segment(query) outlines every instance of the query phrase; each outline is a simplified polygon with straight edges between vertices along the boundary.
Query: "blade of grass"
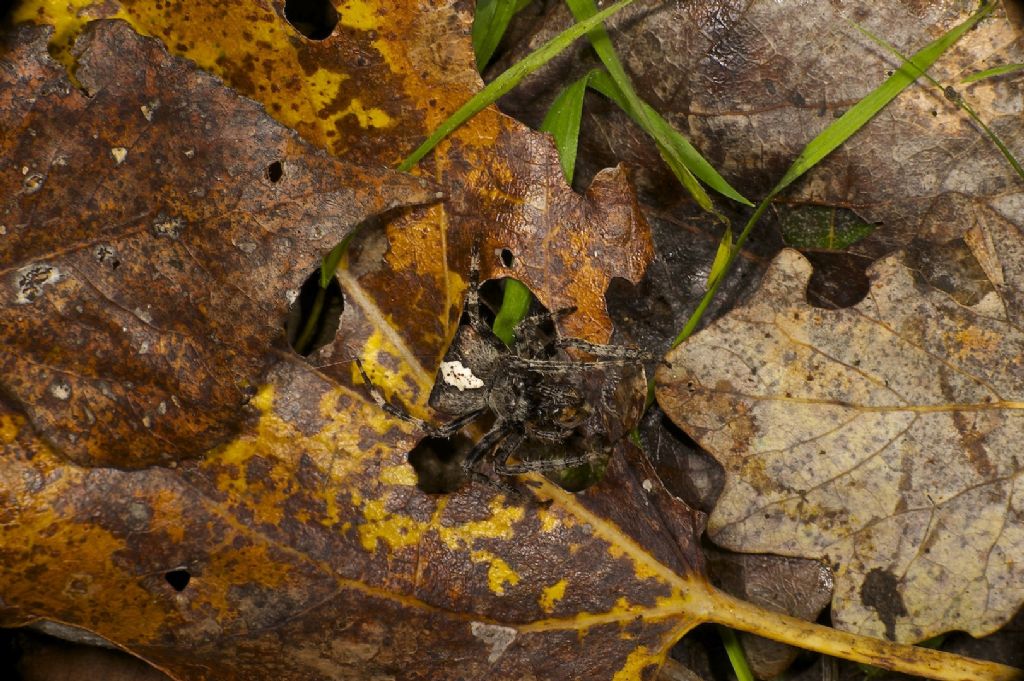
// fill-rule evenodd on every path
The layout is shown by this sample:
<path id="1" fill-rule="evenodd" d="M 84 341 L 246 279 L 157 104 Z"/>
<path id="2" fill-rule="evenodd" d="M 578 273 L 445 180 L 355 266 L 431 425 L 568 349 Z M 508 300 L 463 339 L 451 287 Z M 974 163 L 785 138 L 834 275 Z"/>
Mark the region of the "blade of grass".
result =
<path id="1" fill-rule="evenodd" d="M 578 147 L 578 142 L 584 95 L 589 82 L 599 71 L 594 69 L 564 89 L 553 102 L 539 128 L 542 131 L 552 134 L 556 145 L 563 174 L 568 184 L 572 184 Z"/>
<path id="2" fill-rule="evenodd" d="M 738 638 L 733 630 L 722 625 L 717 625 L 716 627 L 723 642 L 727 654 L 732 665 L 738 681 L 755 681 L 755 678 L 751 670 L 743 649 Z"/>
<path id="3" fill-rule="evenodd" d="M 515 342 L 514 329 L 525 317 L 532 301 L 532 295 L 528 287 L 515 279 L 510 278 L 505 280 L 502 304 L 496 315 L 492 328 L 493 332 L 510 348 Z"/>
<path id="4" fill-rule="evenodd" d="M 966 84 L 973 83 L 985 79 L 1024 70 L 1024 63 L 1014 63 L 994 67 L 971 74 L 962 79 L 961 83 Z"/>
<path id="5" fill-rule="evenodd" d="M 628 105 L 627 113 L 632 110 L 634 116 L 639 117 L 641 127 L 647 130 L 654 130 L 655 126 L 648 118 L 648 109 L 636 93 L 615 51 L 607 32 L 602 25 L 598 25 L 586 35 L 589 41 Z M 715 212 L 710 198 L 682 159 L 676 156 L 672 147 L 659 145 L 659 150 L 682 185 L 700 206 L 708 212 Z M 597 8 L 594 0 L 565 0 L 577 22 L 588 20 L 596 14 Z"/>
<path id="6" fill-rule="evenodd" d="M 531 0 L 479 0 L 476 7 L 471 35 L 478 71 L 482 71 L 492 57 L 507 29 L 509 23 L 513 16 L 527 6 Z"/>
<path id="7" fill-rule="evenodd" d="M 911 59 L 907 60 L 887 79 L 808 143 L 782 178 L 761 202 L 746 224 L 733 246 L 722 275 L 711 284 L 695 310 L 670 346 L 676 347 L 692 334 L 725 277 L 725 273 L 730 271 L 753 227 L 761 217 L 775 196 L 828 155 L 860 129 L 897 95 L 916 80 L 917 76 L 932 66 L 936 60 L 966 32 L 992 11 L 994 4 L 989 2 L 969 18 L 917 52 Z"/>
<path id="8" fill-rule="evenodd" d="M 680 165 L 721 195 L 752 207 L 754 204 L 733 188 L 693 146 L 686 138 L 673 128 L 671 124 L 646 103 L 642 102 L 647 118 L 637 115 L 610 75 L 604 72 L 600 72 L 590 80 L 590 87 L 612 100 L 621 108 L 654 139 L 664 160 L 678 177 L 677 165 Z"/>
<path id="9" fill-rule="evenodd" d="M 634 0 L 620 0 L 614 4 L 582 22 L 576 23 L 551 40 L 510 67 L 472 97 L 455 112 L 439 125 L 423 143 L 399 164 L 398 171 L 408 171 L 450 133 L 467 120 L 495 101 L 510 90 L 524 78 L 565 49 L 577 39 L 626 6 Z"/>
<path id="10" fill-rule="evenodd" d="M 1011 151 L 978 115 L 970 105 L 953 87 L 945 87 L 925 71 L 921 74 L 933 85 L 942 91 L 946 99 L 954 103 L 972 119 L 1001 153 L 1020 178 L 1024 181 L 1024 169 Z M 905 62 L 909 61 L 895 46 L 858 24 L 852 24 L 864 35 L 874 42 Z"/>

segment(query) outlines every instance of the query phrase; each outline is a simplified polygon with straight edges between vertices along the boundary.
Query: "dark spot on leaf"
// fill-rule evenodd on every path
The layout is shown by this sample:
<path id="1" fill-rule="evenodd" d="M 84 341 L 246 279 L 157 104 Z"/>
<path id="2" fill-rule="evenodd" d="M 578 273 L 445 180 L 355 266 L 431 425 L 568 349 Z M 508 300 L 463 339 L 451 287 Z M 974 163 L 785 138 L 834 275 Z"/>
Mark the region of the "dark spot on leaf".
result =
<path id="1" fill-rule="evenodd" d="M 899 590 L 899 581 L 891 572 L 878 568 L 874 568 L 867 575 L 860 589 L 861 602 L 867 607 L 874 609 L 886 628 L 886 637 L 890 640 L 895 640 L 895 623 L 897 617 L 906 616 L 908 613 Z"/>
<path id="2" fill-rule="evenodd" d="M 332 34 L 339 20 L 339 16 L 330 0 L 286 0 L 284 8 L 284 16 L 292 26 L 306 37 L 312 40 L 324 40 Z"/>
<path id="3" fill-rule="evenodd" d="M 275 183 L 279 182 L 283 176 L 283 165 L 281 161 L 275 161 L 268 165 L 266 173 L 270 182 Z"/>
<path id="4" fill-rule="evenodd" d="M 164 576 L 168 584 L 177 591 L 180 592 L 184 590 L 190 582 L 191 576 L 188 570 L 183 568 L 179 568 L 167 572 Z"/>

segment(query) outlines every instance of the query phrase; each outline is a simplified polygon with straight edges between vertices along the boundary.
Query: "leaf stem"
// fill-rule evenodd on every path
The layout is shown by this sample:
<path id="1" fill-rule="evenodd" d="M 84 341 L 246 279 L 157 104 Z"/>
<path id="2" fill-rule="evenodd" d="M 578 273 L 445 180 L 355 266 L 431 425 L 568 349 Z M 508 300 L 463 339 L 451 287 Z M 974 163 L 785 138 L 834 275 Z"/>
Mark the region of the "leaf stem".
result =
<path id="1" fill-rule="evenodd" d="M 721 591 L 711 590 L 710 595 L 713 602 L 707 616 L 710 621 L 804 649 L 867 664 L 902 673 L 921 676 L 939 681 L 1020 681 L 1024 675 L 1020 670 L 1001 664 L 968 658 L 946 652 L 897 643 L 842 631 L 771 611 L 733 597 Z"/>

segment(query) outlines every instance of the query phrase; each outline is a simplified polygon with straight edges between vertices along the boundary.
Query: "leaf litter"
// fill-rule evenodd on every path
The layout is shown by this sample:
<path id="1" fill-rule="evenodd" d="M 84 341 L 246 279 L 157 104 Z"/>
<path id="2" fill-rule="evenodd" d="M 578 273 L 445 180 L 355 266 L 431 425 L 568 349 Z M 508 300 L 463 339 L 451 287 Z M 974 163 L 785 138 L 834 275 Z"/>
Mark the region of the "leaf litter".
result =
<path id="1" fill-rule="evenodd" d="M 668 596 L 659 602 L 641 594 L 608 604 L 609 593 L 599 587 L 574 589 L 556 582 L 537 596 L 538 581 L 521 577 L 516 569 L 537 569 L 514 559 L 507 530 L 524 503 L 502 499 L 495 490 L 475 488 L 449 502 L 425 497 L 416 491 L 401 453 L 407 449 L 412 436 L 367 410 L 362 394 L 300 363 L 284 361 L 268 374 L 269 386 L 253 401 L 261 414 L 260 421 L 232 443 L 210 453 L 202 462 L 186 463 L 177 471 L 187 488 L 161 479 L 177 491 L 157 500 L 176 509 L 183 500 L 193 501 L 180 506 L 208 511 L 211 519 L 197 512 L 194 525 L 172 520 L 174 511 L 156 504 L 158 527 L 171 533 L 165 546 L 174 546 L 175 534 L 208 540 L 190 548 L 205 556 L 187 564 L 201 577 L 207 564 L 211 578 L 196 580 L 197 600 L 194 612 L 206 614 L 181 630 L 181 639 L 206 651 L 205 664 L 224 664 L 222 641 L 215 639 L 225 622 L 247 632 L 266 632 L 248 641 L 230 639 L 238 652 L 234 661 L 250 661 L 264 672 L 286 675 L 295 671 L 267 665 L 266 654 L 284 656 L 273 644 L 290 634 L 308 643 L 299 657 L 308 670 L 327 659 L 353 675 L 365 673 L 367 657 L 395 669 L 432 668 L 430 659 L 465 662 L 458 670 L 472 676 L 475 664 L 481 664 L 481 646 L 485 646 L 487 663 L 515 666 L 524 663 L 509 629 L 516 630 L 521 646 L 524 635 L 543 631 L 572 632 L 568 638 L 547 637 L 542 646 L 523 646 L 533 655 L 541 654 L 552 639 L 582 648 L 569 660 L 544 657 L 552 665 L 569 664 L 573 675 L 621 672 L 627 678 L 652 673 L 671 641 L 696 622 L 684 613 L 705 618 L 721 617 L 700 610 L 711 602 L 702 599 L 707 587 L 702 579 L 687 579 L 699 565 L 699 552 L 693 555 L 693 536 L 700 518 L 665 494 L 650 476 L 630 483 L 628 478 L 646 470 L 642 459 L 627 468 L 617 456 L 615 468 L 601 488 L 573 497 L 542 481 L 534 495 L 551 505 L 525 509 L 524 517 L 558 535 L 560 552 L 575 545 L 565 527 L 580 527 L 582 545 L 597 546 L 592 553 L 584 552 L 586 570 L 574 571 L 563 562 L 555 573 L 581 576 L 589 570 L 610 576 L 593 557 L 631 568 L 635 580 Z M 133 518 L 137 529 L 147 516 L 145 509 L 131 506 L 102 518 L 107 525 L 93 529 L 97 542 L 120 559 L 102 567 L 115 596 L 125 587 L 138 586 L 138 572 L 152 576 L 144 585 L 157 602 L 169 595 L 160 567 L 175 563 L 157 552 L 143 556 L 132 532 L 119 524 L 124 516 Z M 517 589 L 531 589 L 540 611 L 564 601 L 571 615 L 559 623 L 535 618 L 532 625 L 508 621 L 520 598 L 483 605 L 487 613 L 461 628 L 414 619 L 415 626 L 400 627 L 409 610 L 394 608 L 395 619 L 366 617 L 365 602 L 399 594 L 396 603 L 429 612 L 441 602 L 441 612 L 479 612 L 475 594 L 514 595 Z M 51 452 L 32 437 L 22 417 L 12 413 L 4 417 L 4 442 L 22 464 L 30 461 L 38 468 L 18 471 L 39 490 L 40 481 L 63 479 L 64 483 L 82 482 L 82 470 L 55 463 Z M 96 469 L 88 475 L 110 474 L 112 479 L 92 478 L 83 488 L 89 492 L 60 510 L 69 518 L 86 517 L 83 508 L 101 508 L 101 498 L 134 499 L 144 506 L 150 490 L 143 475 L 115 480 L 118 471 Z M 144 632 L 114 631 L 111 637 L 161 665 L 188 665 L 173 645 L 153 645 L 176 637 L 175 629 Z M 59 527 L 47 502 L 58 490 L 53 485 L 36 497 L 23 487 L 17 505 L 42 527 Z M 291 613 L 311 613 L 342 604 L 351 608 L 344 632 L 328 629 L 316 617 L 296 619 Z M 45 605 L 88 627 L 131 627 L 133 622 L 110 625 L 103 615 L 78 611 L 73 602 Z M 596 672 L 586 665 L 602 663 L 582 651 L 632 640 L 624 659 L 612 657 Z M 732 606 L 731 623 L 757 629 L 751 610 L 725 599 L 717 603 Z M 350 544 L 329 560 L 314 564 L 339 529 Z M 657 522 L 650 524 L 650 510 L 630 516 L 632 509 L 645 498 L 640 490 L 657 497 Z M 66 554 L 65 541 L 78 540 L 73 530 L 51 536 L 51 556 Z M 88 601 L 90 583 L 101 584 L 85 570 L 75 588 Z M 176 616 L 188 620 L 187 591 L 174 602 Z M 255 576 L 244 568 L 250 559 L 275 570 Z M 812 628 L 790 638 L 807 642 L 828 635 Z M 333 483 L 341 481 L 336 495 L 322 483 L 328 459 Z M 382 642 L 386 655 L 356 645 L 367 640 Z M 597 617 L 580 621 L 579 597 L 590 598 L 584 611 Z M 303 577 L 320 580 L 320 589 L 299 589 Z M 353 411 L 362 413 L 353 422 L 365 424 L 358 431 L 344 427 Z M 59 599 L 61 575 L 50 571 L 55 587 L 48 595 Z M 282 557 L 297 559 L 305 554 L 295 548 L 309 549 L 294 569 L 286 568 Z M 441 631 L 449 635 L 433 650 L 430 635 Z M 16 581 L 29 603 L 40 596 Z M 345 443 L 351 456 L 336 458 L 336 445 Z M 114 600 L 110 609 L 122 613 L 132 605 Z M 427 605 L 403 597 L 407 586 Z M 139 569 L 146 557 L 154 559 L 149 572 Z M 451 566 L 459 567 L 458 579 L 444 573 Z M 547 676 L 542 662 L 529 673 Z M 452 603 L 477 606 L 466 611 L 451 607 Z M 599 337 L 602 326 L 583 327 Z M 387 629 L 398 620 L 400 637 Z M 346 516 L 353 508 L 362 512 L 362 518 Z M 642 645 L 643 637 L 653 637 L 654 646 Z M 47 572 L 42 563 L 35 563 L 35 572 Z M 422 578 L 433 574 L 443 578 L 433 582 Z M 230 606 L 237 604 L 245 606 L 235 614 Z M 539 555 L 561 556 L 555 549 Z M 432 560 L 429 549 L 436 549 L 438 560 Z M 24 611 L 11 617 L 33 617 Z M 362 594 L 349 602 L 353 590 Z M 127 555 L 140 558 L 134 565 Z M 320 409 L 302 408 L 316 403 Z M 614 498 L 618 506 L 605 506 Z M 218 574 L 217 567 L 231 568 Z"/>

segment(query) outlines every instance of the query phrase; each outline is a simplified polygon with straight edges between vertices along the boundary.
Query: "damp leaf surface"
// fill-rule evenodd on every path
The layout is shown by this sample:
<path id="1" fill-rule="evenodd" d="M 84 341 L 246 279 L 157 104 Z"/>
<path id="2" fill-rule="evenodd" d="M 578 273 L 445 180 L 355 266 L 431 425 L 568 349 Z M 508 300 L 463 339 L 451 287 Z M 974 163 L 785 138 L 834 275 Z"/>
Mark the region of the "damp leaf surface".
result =
<path id="1" fill-rule="evenodd" d="M 956 628 L 981 636 L 1005 624 L 1024 600 L 1019 560 L 1024 542 L 1020 496 L 1024 463 L 1017 446 L 1022 436 L 1024 337 L 1020 330 L 1024 298 L 1024 242 L 1018 229 L 995 224 L 972 231 L 969 241 L 989 278 L 988 292 L 966 304 L 930 284 L 896 254 L 879 261 L 868 271 L 872 281 L 867 298 L 849 309 L 827 310 L 807 305 L 803 294 L 812 269 L 796 251 L 784 250 L 774 262 L 755 297 L 670 353 L 656 378 L 658 399 L 670 416 L 726 466 L 726 487 L 709 521 L 709 535 L 718 543 L 740 551 L 769 552 L 827 560 L 835 572 L 834 621 L 842 628 L 912 643 Z"/>

